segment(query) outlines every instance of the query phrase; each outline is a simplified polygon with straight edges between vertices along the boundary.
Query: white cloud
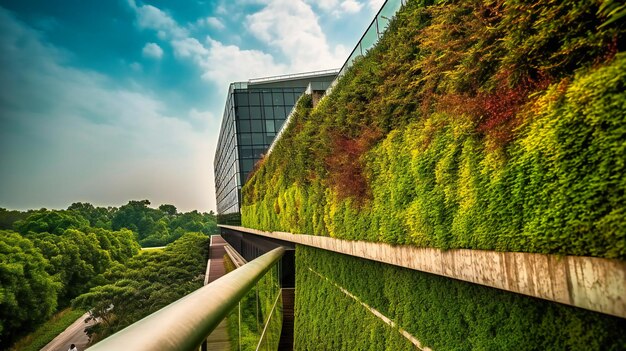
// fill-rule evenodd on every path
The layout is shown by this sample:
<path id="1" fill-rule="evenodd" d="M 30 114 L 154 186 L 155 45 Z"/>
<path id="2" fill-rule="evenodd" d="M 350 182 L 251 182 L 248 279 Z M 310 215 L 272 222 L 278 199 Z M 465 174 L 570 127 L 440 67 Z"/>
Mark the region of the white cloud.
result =
<path id="1" fill-rule="evenodd" d="M 385 1 L 386 0 L 369 0 L 368 2 L 368 6 L 374 13 L 378 12 L 383 5 Z"/>
<path id="2" fill-rule="evenodd" d="M 142 52 L 143 56 L 149 58 L 157 59 L 157 60 L 161 59 L 163 55 L 163 51 L 161 47 L 158 44 L 154 43 L 148 43 L 143 47 Z"/>
<path id="3" fill-rule="evenodd" d="M 207 49 L 195 38 L 185 38 L 172 41 L 172 45 L 174 49 L 175 54 L 179 57 L 190 57 L 194 58 L 200 56 L 204 56 L 209 53 Z"/>
<path id="4" fill-rule="evenodd" d="M 309 3 L 314 4 L 316 4 L 319 8 L 323 10 L 328 11 L 336 10 L 338 6 L 339 2 L 339 0 L 321 0 L 317 1 L 309 1 Z"/>
<path id="5" fill-rule="evenodd" d="M 65 207 L 75 201 L 89 201 L 96 204 L 119 205 L 131 199 L 149 198 L 154 204 L 171 203 L 183 210 L 207 210 L 215 208 L 212 179 L 211 159 L 214 153 L 213 141 L 217 138 L 218 128 L 202 127 L 200 119 L 212 115 L 192 109 L 171 115 L 164 112 L 167 108 L 161 100 L 144 91 L 121 87 L 109 77 L 94 72 L 65 65 L 62 52 L 43 42 L 39 33 L 18 22 L 0 8 L 0 64 L 3 68 L 0 77 L 0 84 L 11 89 L 0 89 L 0 156 L 3 166 L 0 170 L 0 200 L 3 205 L 19 208 L 44 206 L 56 208 Z"/>
<path id="6" fill-rule="evenodd" d="M 225 27 L 221 20 L 215 17 L 209 17 L 205 19 L 205 23 L 215 29 L 219 30 L 223 30 Z"/>
<path id="7" fill-rule="evenodd" d="M 137 72 L 141 72 L 143 71 L 143 67 L 140 63 L 136 62 L 132 62 L 129 66 L 133 71 Z"/>
<path id="8" fill-rule="evenodd" d="M 183 38 L 188 36 L 188 31 L 184 28 L 180 27 L 173 18 L 163 11 L 151 5 L 143 5 L 138 7 L 134 7 L 137 15 L 137 23 L 140 28 L 150 29 L 160 31 L 160 35 L 172 38 Z"/>
<path id="9" fill-rule="evenodd" d="M 207 37 L 207 43 L 209 47 L 209 54 L 205 57 L 199 57 L 198 61 L 204 70 L 203 78 L 216 82 L 220 87 L 227 88 L 229 82 L 246 80 L 256 77 L 283 74 L 289 70 L 286 65 L 276 63 L 271 55 L 262 52 L 257 50 L 243 50 L 236 46 L 232 45 L 227 45 Z"/>
<path id="10" fill-rule="evenodd" d="M 306 0 L 307 3 L 320 9 L 325 12 L 330 14 L 338 18 L 346 14 L 351 14 L 359 12 L 363 8 L 363 4 L 359 1 L 355 0 L 317 0 L 319 1 L 311 0 Z"/>
<path id="11" fill-rule="evenodd" d="M 256 77 L 283 74 L 291 72 L 318 69 L 340 66 L 347 53 L 340 45 L 331 52 L 314 14 L 309 6 L 300 1 L 293 3 L 285 0 L 282 5 L 277 3 L 269 4 L 261 12 L 250 17 L 250 25 L 258 28 L 251 29 L 265 41 L 284 52 L 290 63 L 278 63 L 272 55 L 258 50 L 246 50 L 234 45 L 227 45 L 209 37 L 203 42 L 192 36 L 163 11 L 149 5 L 136 8 L 138 21 L 141 27 L 156 30 L 160 38 L 168 38 L 176 57 L 190 60 L 203 71 L 202 78 L 213 82 L 224 92 L 230 82 Z M 279 15 L 279 21 L 286 24 L 277 27 L 270 23 L 278 18 L 270 14 L 271 10 L 282 9 Z M 203 21 L 208 24 L 209 18 Z"/>
<path id="12" fill-rule="evenodd" d="M 317 17 L 308 4 L 301 0 L 275 0 L 268 3 L 262 10 L 247 17 L 249 31 L 259 39 L 272 47 L 279 49 L 290 61 L 290 66 L 296 70 L 307 70 L 326 69 L 341 66 L 347 55 L 347 51 L 341 45 L 331 49 L 328 44 L 326 38 L 319 25 Z"/>
<path id="13" fill-rule="evenodd" d="M 356 13 L 360 11 L 363 6 L 364 5 L 358 2 L 359 1 L 351 0 L 346 0 L 341 3 L 341 9 L 342 9 L 347 13 Z"/>

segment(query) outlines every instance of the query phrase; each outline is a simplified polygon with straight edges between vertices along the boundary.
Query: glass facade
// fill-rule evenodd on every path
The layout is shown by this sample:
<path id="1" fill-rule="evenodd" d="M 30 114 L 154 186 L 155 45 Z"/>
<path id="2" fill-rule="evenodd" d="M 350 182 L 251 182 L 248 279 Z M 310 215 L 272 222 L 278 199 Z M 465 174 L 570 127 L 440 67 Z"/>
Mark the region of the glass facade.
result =
<path id="1" fill-rule="evenodd" d="M 295 102 L 307 87 L 299 87 L 301 88 L 238 89 L 234 91 L 237 132 L 237 144 L 239 148 L 239 156 L 240 184 L 245 183 L 257 160 L 259 160 L 272 142 L 277 132 L 285 121 L 287 113 L 293 108 Z"/>
<path id="2" fill-rule="evenodd" d="M 282 77 L 261 80 L 257 83 L 245 82 L 232 83 L 227 97 L 214 163 L 217 207 L 218 214 L 223 215 L 234 213 L 238 213 L 241 201 L 240 189 L 252 171 L 256 163 L 268 149 L 297 101 L 304 92 L 311 81 L 332 81 L 336 76 L 336 70 L 331 73 L 301 75 L 286 79 Z"/>
<path id="3" fill-rule="evenodd" d="M 345 62 L 338 75 L 340 77 L 345 73 L 347 69 L 351 67 L 353 63 L 358 57 L 366 54 L 368 50 L 375 46 L 386 30 L 391 20 L 400 8 L 406 4 L 406 0 L 387 0 L 383 5 L 359 41 L 346 62 Z"/>

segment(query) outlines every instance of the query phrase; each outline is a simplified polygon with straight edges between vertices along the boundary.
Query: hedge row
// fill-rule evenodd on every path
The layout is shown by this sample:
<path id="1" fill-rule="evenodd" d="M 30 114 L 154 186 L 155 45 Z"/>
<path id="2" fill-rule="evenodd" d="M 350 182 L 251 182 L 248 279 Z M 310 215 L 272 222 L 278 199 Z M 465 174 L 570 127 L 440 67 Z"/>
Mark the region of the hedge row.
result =
<path id="1" fill-rule="evenodd" d="M 606 21 L 597 1 L 581 0 L 555 3 L 547 0 L 531 3 L 476 1 L 410 2 L 399 12 L 380 43 L 350 69 L 327 98 L 312 110 L 309 97 L 300 100 L 293 121 L 275 148 L 243 188 L 242 224 L 250 228 L 442 248 L 466 248 L 626 258 L 626 56 L 624 52 L 626 26 L 623 18 L 601 28 Z"/>
<path id="2" fill-rule="evenodd" d="M 297 272 L 295 345 L 297 350 L 394 350 L 413 349 L 412 345 L 401 337 L 397 329 L 390 328 L 337 288 L 309 270 L 311 268 L 352 293 L 365 303 L 381 312 L 433 350 L 622 350 L 626 348 L 626 320 L 560 304 L 420 272 L 298 245 L 296 258 Z"/>

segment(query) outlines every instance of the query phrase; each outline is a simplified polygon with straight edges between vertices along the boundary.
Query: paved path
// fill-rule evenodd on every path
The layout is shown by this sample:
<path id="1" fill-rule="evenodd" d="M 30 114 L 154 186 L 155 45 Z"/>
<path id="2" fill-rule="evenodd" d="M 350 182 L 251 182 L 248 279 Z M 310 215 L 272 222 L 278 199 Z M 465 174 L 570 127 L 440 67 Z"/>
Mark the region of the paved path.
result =
<path id="1" fill-rule="evenodd" d="M 226 253 L 225 248 L 227 244 L 221 236 L 217 235 L 211 236 L 209 252 L 209 258 L 205 275 L 205 280 L 204 285 L 206 285 L 225 275 L 225 270 L 223 258 Z M 230 341 L 227 329 L 226 317 L 207 338 L 207 351 L 230 351 Z"/>
<path id="2" fill-rule="evenodd" d="M 88 313 L 85 313 L 49 343 L 40 350 L 43 351 L 68 351 L 70 344 L 75 344 L 80 351 L 83 351 L 87 347 L 89 340 L 87 336 L 84 332 L 85 327 L 93 324 L 93 322 L 85 323 L 84 320 L 88 317 Z"/>

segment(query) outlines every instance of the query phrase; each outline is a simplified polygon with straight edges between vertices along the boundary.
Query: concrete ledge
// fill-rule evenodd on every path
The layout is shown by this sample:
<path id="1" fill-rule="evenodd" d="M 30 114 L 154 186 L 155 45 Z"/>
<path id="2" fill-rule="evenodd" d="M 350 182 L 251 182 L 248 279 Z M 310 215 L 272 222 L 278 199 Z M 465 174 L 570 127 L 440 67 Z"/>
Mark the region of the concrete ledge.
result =
<path id="1" fill-rule="evenodd" d="M 243 227 L 219 225 L 223 228 L 261 236 L 269 237 L 358 257 L 483 285 L 599 312 L 619 317 L 626 318 L 626 261 L 577 256 L 562 256 L 528 253 L 459 249 L 444 251 L 438 249 L 407 246 L 394 246 L 384 243 L 342 240 L 328 237 L 280 232 L 267 232 Z"/>

